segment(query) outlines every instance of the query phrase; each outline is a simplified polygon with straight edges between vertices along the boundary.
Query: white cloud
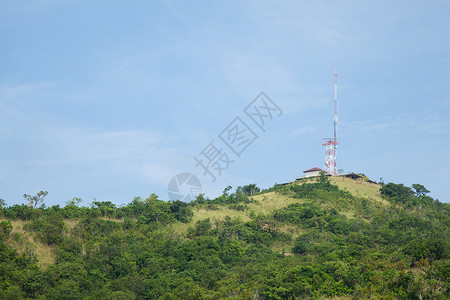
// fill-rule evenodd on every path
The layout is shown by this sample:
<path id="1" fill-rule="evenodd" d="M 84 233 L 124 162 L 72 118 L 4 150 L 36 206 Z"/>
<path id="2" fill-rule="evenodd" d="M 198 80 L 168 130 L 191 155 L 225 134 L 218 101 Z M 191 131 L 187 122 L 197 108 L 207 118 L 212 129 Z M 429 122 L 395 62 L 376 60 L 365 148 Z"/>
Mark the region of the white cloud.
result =
<path id="1" fill-rule="evenodd" d="M 351 122 L 343 122 L 340 125 L 345 136 L 346 135 L 355 133 L 368 134 L 376 134 L 382 132 L 387 132 L 400 134 L 409 133 L 418 133 L 435 134 L 448 133 L 450 129 L 450 120 L 442 118 L 438 115 L 431 111 L 426 111 L 416 115 L 409 115 L 405 114 L 393 116 L 386 116 L 378 119 L 366 120 Z"/>
<path id="2" fill-rule="evenodd" d="M 192 158 L 184 156 L 172 143 L 173 137 L 168 137 L 159 133 L 147 130 L 97 131 L 73 128 L 48 128 L 35 137 L 35 141 L 27 141 L 32 150 L 31 154 L 17 158 L 5 158 L 0 162 L 6 169 L 2 174 L 2 178 L 15 176 L 16 171 L 22 172 L 26 169 L 32 172 L 39 172 L 39 169 L 58 169 L 75 167 L 85 173 L 97 172 L 101 169 L 108 169 L 120 176 L 125 175 L 139 178 L 144 181 L 156 181 L 160 183 L 179 172 L 178 167 L 193 165 Z"/>
<path id="3" fill-rule="evenodd" d="M 305 126 L 294 130 L 293 133 L 295 135 L 306 135 L 317 134 L 318 132 L 318 127 L 310 126 Z"/>
<path id="4" fill-rule="evenodd" d="M 95 131 L 84 129 L 71 129 L 66 128 L 62 129 L 50 129 L 44 134 L 47 138 L 47 142 L 61 151 L 55 154 L 60 157 L 61 164 L 68 164 L 89 163 L 99 161 L 109 161 L 129 159 L 134 160 L 144 159 L 156 152 L 163 151 L 165 147 L 161 145 L 168 139 L 158 133 L 146 130 L 101 131 Z"/>

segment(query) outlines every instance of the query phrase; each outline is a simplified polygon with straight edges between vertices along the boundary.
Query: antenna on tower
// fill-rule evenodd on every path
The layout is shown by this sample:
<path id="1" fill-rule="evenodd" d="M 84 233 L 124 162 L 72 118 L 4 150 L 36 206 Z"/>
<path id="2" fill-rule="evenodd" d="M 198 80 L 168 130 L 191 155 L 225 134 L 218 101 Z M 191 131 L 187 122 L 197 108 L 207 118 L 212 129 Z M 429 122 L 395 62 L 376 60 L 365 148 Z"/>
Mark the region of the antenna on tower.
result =
<path id="1" fill-rule="evenodd" d="M 337 145 L 338 145 L 337 128 L 338 119 L 337 114 L 337 70 L 335 65 L 334 76 L 334 116 L 333 121 L 334 129 L 334 133 L 332 138 L 323 138 L 327 141 L 321 145 L 325 146 L 325 163 L 324 168 L 326 172 L 334 176 L 338 175 L 337 167 L 336 163 Z"/>
<path id="2" fill-rule="evenodd" d="M 334 76 L 334 113 L 334 117 L 333 121 L 334 125 L 334 141 L 337 142 L 337 125 L 338 121 L 337 114 L 337 70 L 335 65 Z"/>

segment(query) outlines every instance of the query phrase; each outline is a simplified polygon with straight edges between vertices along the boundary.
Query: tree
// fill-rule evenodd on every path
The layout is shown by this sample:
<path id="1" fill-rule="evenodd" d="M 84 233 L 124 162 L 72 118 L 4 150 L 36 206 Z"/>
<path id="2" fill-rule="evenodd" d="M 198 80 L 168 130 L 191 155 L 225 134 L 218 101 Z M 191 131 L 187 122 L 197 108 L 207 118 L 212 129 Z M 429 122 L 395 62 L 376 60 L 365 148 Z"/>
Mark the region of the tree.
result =
<path id="1" fill-rule="evenodd" d="M 320 171 L 319 180 L 320 183 L 327 183 L 329 181 L 327 176 L 325 172 L 324 171 Z"/>
<path id="2" fill-rule="evenodd" d="M 255 193 L 260 192 L 260 188 L 255 185 L 257 184 L 250 184 L 242 187 L 242 190 L 245 195 L 249 196 L 253 196 L 254 194 Z"/>
<path id="3" fill-rule="evenodd" d="M 0 215 L 3 215 L 3 213 L 6 207 L 6 203 L 5 200 L 0 198 Z"/>
<path id="4" fill-rule="evenodd" d="M 295 253 L 303 255 L 307 253 L 310 247 L 310 236 L 307 234 L 303 234 L 296 238 L 294 246 L 292 250 Z"/>
<path id="5" fill-rule="evenodd" d="M 204 193 L 201 193 L 197 195 L 195 200 L 194 202 L 198 204 L 204 204 L 206 202 L 205 195 Z"/>
<path id="6" fill-rule="evenodd" d="M 69 206 L 75 206 L 79 204 L 83 201 L 81 198 L 77 197 L 73 197 L 73 199 L 66 202 L 66 205 Z"/>
<path id="7" fill-rule="evenodd" d="M 199 236 L 206 235 L 211 228 L 212 226 L 209 218 L 206 219 L 197 221 L 195 227 L 193 234 L 196 236 Z"/>
<path id="8" fill-rule="evenodd" d="M 426 189 L 423 185 L 419 184 L 412 184 L 412 188 L 414 191 L 415 195 L 419 198 L 420 198 L 430 192 L 430 191 Z"/>
<path id="9" fill-rule="evenodd" d="M 27 194 L 24 194 L 23 197 L 28 201 L 28 205 L 31 207 L 37 208 L 35 207 L 39 206 L 37 205 L 43 202 L 45 197 L 49 194 L 48 193 L 47 191 L 41 191 L 36 194 L 37 195 L 32 196 Z"/>
<path id="10" fill-rule="evenodd" d="M 93 201 L 92 204 L 93 208 L 97 208 L 100 212 L 102 216 L 114 217 L 115 212 L 117 211 L 116 209 L 116 205 L 110 201 Z"/>
<path id="11" fill-rule="evenodd" d="M 402 184 L 387 183 L 380 188 L 380 193 L 382 197 L 386 198 L 395 203 L 405 204 L 412 203 L 416 200 L 417 200 L 414 196 L 414 194 L 410 188 L 405 186 Z"/>
<path id="12" fill-rule="evenodd" d="M 0 241 L 6 240 L 9 236 L 13 228 L 11 223 L 8 219 L 7 221 L 1 221 L 0 224 Z"/>
<path id="13" fill-rule="evenodd" d="M 228 196 L 228 192 L 232 189 L 232 185 L 231 187 L 230 185 L 226 187 L 223 191 L 222 195 L 226 197 Z"/>

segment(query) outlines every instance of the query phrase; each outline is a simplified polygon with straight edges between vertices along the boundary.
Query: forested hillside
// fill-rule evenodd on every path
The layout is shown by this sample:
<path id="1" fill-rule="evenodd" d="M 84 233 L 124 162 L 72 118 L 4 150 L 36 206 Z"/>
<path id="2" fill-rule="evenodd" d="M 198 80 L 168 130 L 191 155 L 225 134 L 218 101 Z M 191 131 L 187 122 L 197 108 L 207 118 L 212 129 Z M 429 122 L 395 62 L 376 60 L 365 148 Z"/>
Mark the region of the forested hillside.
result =
<path id="1" fill-rule="evenodd" d="M 427 189 L 418 183 L 409 188 L 401 184 L 372 184 L 333 177 L 329 178 L 323 175 L 315 179 L 276 186 L 262 191 L 254 184 L 235 188 L 227 187 L 219 198 L 207 199 L 201 194 L 193 203 L 160 200 L 153 194 L 146 199 L 136 198 L 128 205 L 118 207 L 112 203 L 95 201 L 88 207 L 79 207 L 81 199 L 75 198 L 64 206 L 39 206 L 47 193 L 43 192 L 35 196 L 25 195 L 30 205 L 2 206 L 0 210 L 0 299 L 38 298 L 43 299 L 329 299 L 450 299 L 450 205 L 430 198 Z"/>

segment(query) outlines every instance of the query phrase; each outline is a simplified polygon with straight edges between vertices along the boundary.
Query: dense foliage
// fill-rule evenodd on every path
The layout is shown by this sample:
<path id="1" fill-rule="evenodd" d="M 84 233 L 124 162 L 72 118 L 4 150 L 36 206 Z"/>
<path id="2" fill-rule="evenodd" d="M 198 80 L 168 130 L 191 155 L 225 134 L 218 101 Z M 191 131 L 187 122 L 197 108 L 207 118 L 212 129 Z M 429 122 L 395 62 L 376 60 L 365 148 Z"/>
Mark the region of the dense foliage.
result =
<path id="1" fill-rule="evenodd" d="M 277 186 L 262 192 L 254 184 L 237 188 L 233 194 L 228 186 L 221 196 L 214 199 L 206 199 L 201 194 L 194 202 L 187 204 L 180 201 L 161 202 L 154 193 L 146 199 L 136 198 L 128 205 L 119 207 L 110 202 L 94 201 L 90 207 L 78 207 L 80 199 L 75 198 L 63 207 L 57 206 L 36 208 L 39 199 L 30 205 L 16 205 L 0 209 L 0 299 L 38 298 L 43 299 L 221 299 L 228 298 L 251 299 L 315 299 L 338 296 L 359 298 L 412 299 L 446 299 L 450 297 L 450 205 L 439 202 L 426 195 L 429 191 L 421 185 L 413 185 L 412 189 L 399 184 L 388 183 L 381 187 L 380 194 L 389 202 L 383 203 L 356 197 L 332 184 L 322 175 L 318 182 Z M 246 221 L 228 216 L 220 220 L 207 218 L 194 223 L 191 219 L 195 210 L 201 208 L 213 211 L 223 207 L 245 211 L 250 203 L 259 204 L 251 196 L 269 191 L 291 196 L 299 201 L 265 215 L 249 212 L 250 220 Z M 52 249 L 56 262 L 45 269 L 38 267 L 37 255 L 32 251 L 17 251 L 13 245 L 20 245 L 21 233 L 13 231 L 12 222 L 22 221 L 24 230 Z M 176 234 L 171 225 L 184 223 L 189 227 L 186 234 Z M 279 253 L 274 245 L 292 245 Z M 294 236 L 289 227 L 298 228 L 302 233 Z M 353 217 L 347 217 L 343 212 L 351 210 Z"/>

